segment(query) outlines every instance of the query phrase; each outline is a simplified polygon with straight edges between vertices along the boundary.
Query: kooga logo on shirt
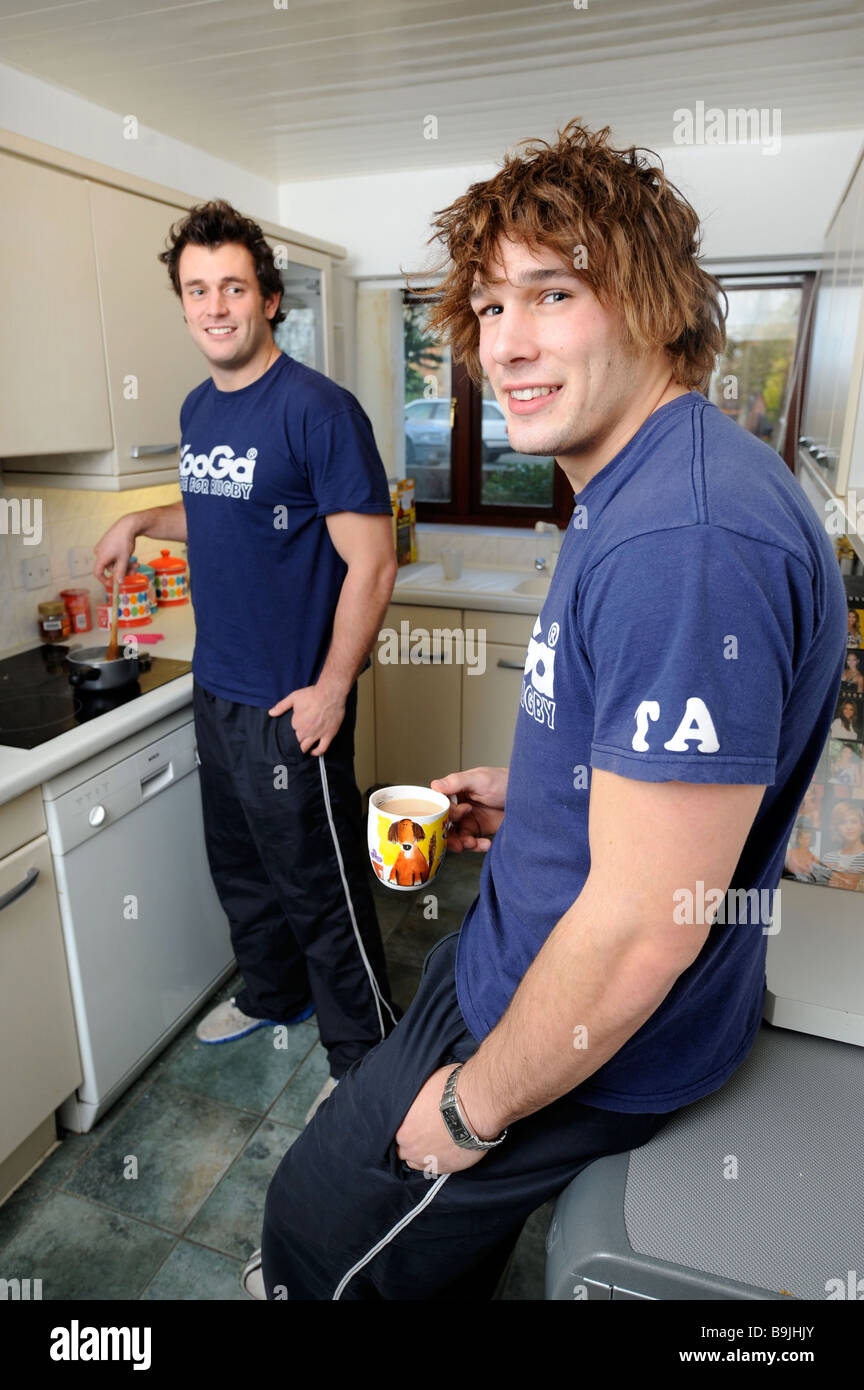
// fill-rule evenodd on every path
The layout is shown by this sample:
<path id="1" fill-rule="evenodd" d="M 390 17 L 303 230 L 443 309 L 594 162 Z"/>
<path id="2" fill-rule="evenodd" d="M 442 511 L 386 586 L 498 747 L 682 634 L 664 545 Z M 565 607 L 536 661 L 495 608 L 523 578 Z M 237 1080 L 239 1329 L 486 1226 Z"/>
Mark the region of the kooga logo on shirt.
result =
<path id="1" fill-rule="evenodd" d="M 524 670 L 531 683 L 523 682 L 520 704 L 538 723 L 546 724 L 550 729 L 554 729 L 556 704 L 554 697 L 554 681 L 555 649 L 560 633 L 559 623 L 553 622 L 549 628 L 546 642 L 542 641 L 542 619 L 538 616 L 528 646 Z"/>
<path id="2" fill-rule="evenodd" d="M 179 468 L 180 476 L 180 490 L 192 493 L 206 493 L 248 500 L 252 489 L 257 452 L 257 448 L 248 448 L 244 456 L 236 457 L 231 446 L 217 445 L 207 454 L 194 454 L 190 445 L 184 444 L 181 448 Z"/>

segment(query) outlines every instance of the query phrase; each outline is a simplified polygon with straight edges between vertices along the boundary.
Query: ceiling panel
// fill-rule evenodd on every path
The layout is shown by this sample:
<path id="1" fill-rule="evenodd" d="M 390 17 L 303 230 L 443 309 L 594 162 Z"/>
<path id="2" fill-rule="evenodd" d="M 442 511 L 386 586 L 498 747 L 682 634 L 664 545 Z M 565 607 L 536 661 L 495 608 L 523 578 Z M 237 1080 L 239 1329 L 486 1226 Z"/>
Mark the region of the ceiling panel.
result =
<path id="1" fill-rule="evenodd" d="M 673 144 L 674 110 L 704 101 L 706 106 L 780 108 L 783 135 L 864 126 L 864 0 L 678 0 L 648 5 L 636 0 L 589 0 L 584 10 L 565 0 L 527 4 L 505 0 L 288 0 L 278 10 L 272 0 L 180 0 L 160 5 L 132 0 L 57 0 L 24 8 L 19 0 L 0 0 L 0 60 L 272 180 L 284 181 L 498 160 L 503 151 L 529 135 L 547 137 L 576 115 L 592 126 L 610 124 L 619 143 L 660 146 Z M 424 138 L 424 120 L 437 119 L 437 139 Z"/>

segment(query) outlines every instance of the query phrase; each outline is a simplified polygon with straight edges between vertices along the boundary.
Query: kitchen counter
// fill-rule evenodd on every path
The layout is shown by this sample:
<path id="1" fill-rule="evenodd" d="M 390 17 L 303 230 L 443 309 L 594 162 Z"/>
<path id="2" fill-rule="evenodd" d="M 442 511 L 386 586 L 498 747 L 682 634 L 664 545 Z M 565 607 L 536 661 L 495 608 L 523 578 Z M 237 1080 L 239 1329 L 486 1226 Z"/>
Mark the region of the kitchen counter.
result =
<path id="1" fill-rule="evenodd" d="M 0 801 L 1 805 L 191 703 L 193 683 L 191 672 L 31 750 L 0 746 Z M 465 566 L 459 580 L 444 580 L 441 564 L 423 562 L 400 567 L 394 588 L 392 602 L 531 615 L 539 613 L 549 580 L 524 568 L 481 568 Z M 162 632 L 164 640 L 147 648 L 153 655 L 191 661 L 195 630 L 191 604 L 159 610 L 150 626 L 140 629 L 141 633 Z M 84 647 L 108 642 L 106 633 L 95 630 L 70 640 L 70 645 Z"/>
<path id="2" fill-rule="evenodd" d="M 441 563 L 420 562 L 400 567 L 395 584 L 392 602 L 403 602 L 427 606 L 448 606 L 460 609 L 538 615 L 549 588 L 549 576 L 519 567 L 500 566 L 493 568 L 465 566 L 458 580 L 444 579 Z"/>
<path id="3" fill-rule="evenodd" d="M 191 706 L 193 683 L 190 672 L 32 749 L 0 746 L 0 806 L 25 792 L 187 705 Z M 120 644 L 126 634 L 157 632 L 164 635 L 164 641 L 141 647 L 153 655 L 191 661 L 195 631 L 191 603 L 172 608 L 165 608 L 154 614 L 151 625 L 136 629 L 120 630 Z M 107 644 L 107 632 L 95 630 L 69 639 L 70 647 L 86 647 Z"/>

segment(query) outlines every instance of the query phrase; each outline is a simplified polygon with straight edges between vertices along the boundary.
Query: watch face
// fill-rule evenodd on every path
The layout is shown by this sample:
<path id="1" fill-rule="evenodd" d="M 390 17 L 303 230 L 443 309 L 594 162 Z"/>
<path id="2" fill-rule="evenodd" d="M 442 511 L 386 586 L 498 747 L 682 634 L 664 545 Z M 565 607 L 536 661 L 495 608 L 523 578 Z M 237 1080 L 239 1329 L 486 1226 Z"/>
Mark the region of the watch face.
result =
<path id="1" fill-rule="evenodd" d="M 472 1137 L 462 1121 L 455 1104 L 442 1109 L 442 1114 L 451 1136 L 456 1143 L 460 1144 Z"/>

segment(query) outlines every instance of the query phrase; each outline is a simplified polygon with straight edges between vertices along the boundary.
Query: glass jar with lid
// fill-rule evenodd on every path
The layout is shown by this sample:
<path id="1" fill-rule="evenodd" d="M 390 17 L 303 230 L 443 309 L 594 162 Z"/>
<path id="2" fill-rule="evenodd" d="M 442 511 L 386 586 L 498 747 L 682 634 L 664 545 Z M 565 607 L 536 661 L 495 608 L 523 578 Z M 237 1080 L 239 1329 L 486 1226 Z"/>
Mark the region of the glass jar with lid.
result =
<path id="1" fill-rule="evenodd" d="M 42 640 L 49 643 L 61 642 L 71 634 L 71 621 L 64 602 L 60 599 L 40 602 L 37 607 L 39 628 Z"/>

